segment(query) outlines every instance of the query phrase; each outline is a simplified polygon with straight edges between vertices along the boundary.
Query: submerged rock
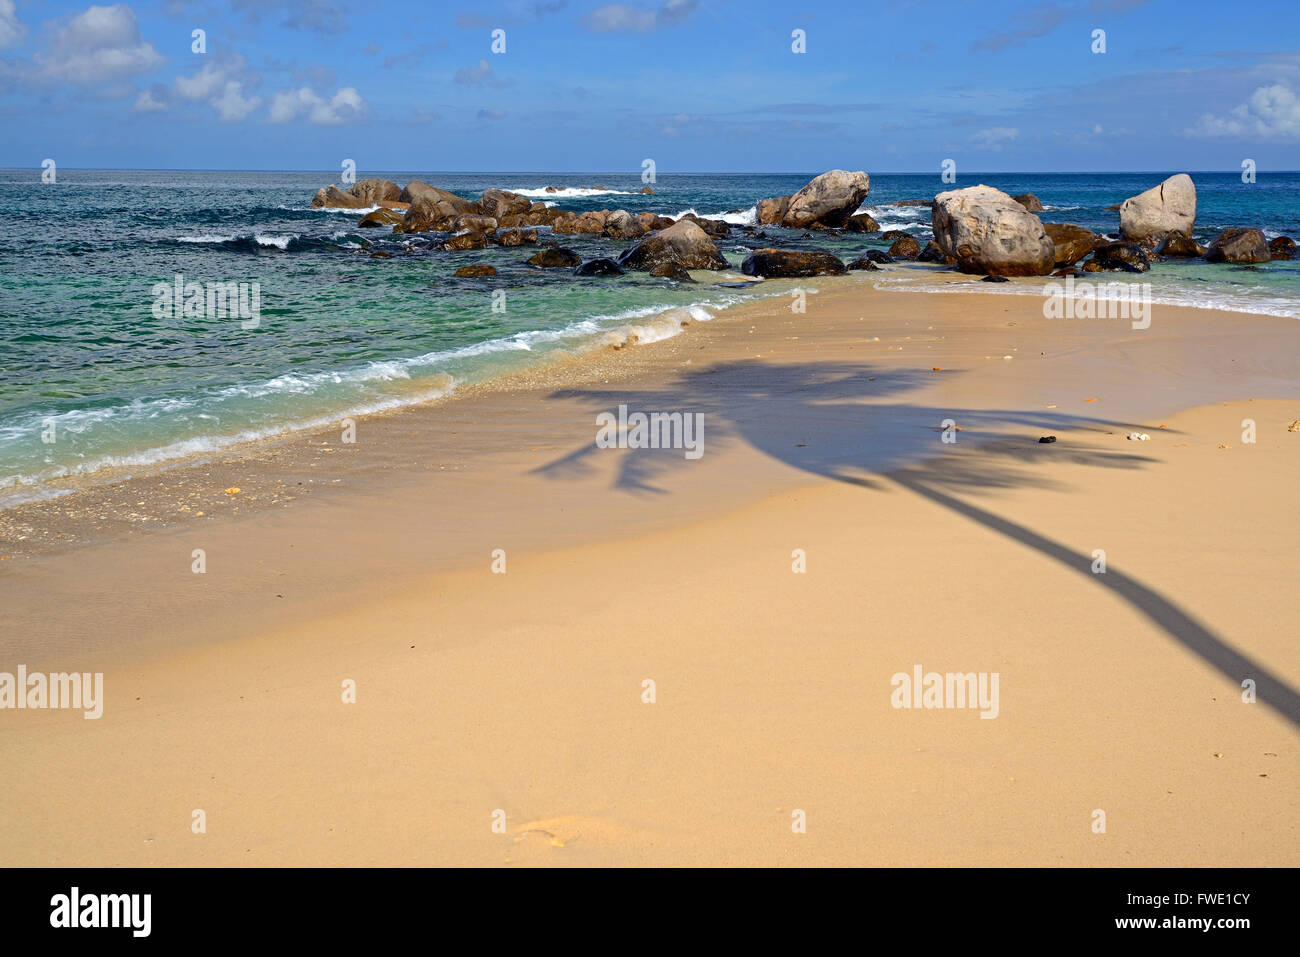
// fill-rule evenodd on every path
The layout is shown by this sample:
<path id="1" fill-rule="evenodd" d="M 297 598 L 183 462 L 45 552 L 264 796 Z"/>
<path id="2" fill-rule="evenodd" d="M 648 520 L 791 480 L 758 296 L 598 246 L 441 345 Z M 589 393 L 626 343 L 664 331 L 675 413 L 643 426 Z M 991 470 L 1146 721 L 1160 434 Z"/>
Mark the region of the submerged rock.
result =
<path id="1" fill-rule="evenodd" d="M 581 260 L 578 254 L 571 249 L 564 247 L 558 247 L 539 251 L 527 260 L 528 264 L 544 268 L 558 268 L 565 267 L 570 268 L 578 266 Z"/>
<path id="2" fill-rule="evenodd" d="M 495 237 L 496 242 L 502 247 L 515 247 L 527 244 L 533 244 L 537 242 L 538 234 L 536 229 L 528 229 L 512 228 L 499 231 Z"/>
<path id="3" fill-rule="evenodd" d="M 583 263 L 574 270 L 574 276 L 598 276 L 623 275 L 624 271 L 614 260 L 607 258 L 599 258 Z"/>
<path id="4" fill-rule="evenodd" d="M 456 270 L 453 275 L 457 277 L 467 277 L 471 278 L 497 276 L 497 270 L 489 264 L 484 264 L 480 263 L 461 267 Z"/>
<path id="5" fill-rule="evenodd" d="M 688 270 L 673 259 L 655 266 L 648 271 L 651 277 L 668 278 L 682 282 L 697 282 L 690 275 Z"/>

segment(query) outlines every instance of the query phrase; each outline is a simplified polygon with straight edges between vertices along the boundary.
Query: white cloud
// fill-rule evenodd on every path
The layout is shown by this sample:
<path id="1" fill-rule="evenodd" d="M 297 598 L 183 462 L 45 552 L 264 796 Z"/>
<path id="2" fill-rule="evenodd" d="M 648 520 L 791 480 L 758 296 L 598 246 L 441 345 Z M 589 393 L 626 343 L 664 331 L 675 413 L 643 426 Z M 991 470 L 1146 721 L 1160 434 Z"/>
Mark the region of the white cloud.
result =
<path id="1" fill-rule="evenodd" d="M 495 88 L 499 88 L 504 85 L 495 75 L 490 65 L 486 59 L 480 59 L 475 67 L 463 68 L 457 71 L 453 79 L 455 83 L 466 85 L 486 86 Z"/>
<path id="2" fill-rule="evenodd" d="M 141 112 L 145 113 L 162 111 L 168 108 L 163 95 L 165 91 L 152 88 L 140 93 L 135 100 L 133 108 L 136 112 Z"/>
<path id="3" fill-rule="evenodd" d="M 650 9 L 620 4 L 606 5 L 590 12 L 581 19 L 587 30 L 598 33 L 646 33 L 661 27 L 674 26 L 684 21 L 692 15 L 698 7 L 700 0 L 667 0 L 662 5 Z"/>
<path id="4" fill-rule="evenodd" d="M 993 127 L 978 131 L 969 137 L 970 142 L 977 148 L 991 150 L 1000 150 L 1003 143 L 1009 142 L 1018 138 L 1019 132 L 1018 128 L 1000 127 Z"/>
<path id="5" fill-rule="evenodd" d="M 261 98 L 256 96 L 245 98 L 243 94 L 243 84 L 239 81 L 227 81 L 220 95 L 211 100 L 211 104 L 217 111 L 222 122 L 237 122 L 242 120 L 262 103 Z"/>
<path id="6" fill-rule="evenodd" d="M 119 4 L 109 7 L 93 6 L 73 17 L 59 28 L 53 40 L 50 54 L 40 58 L 43 72 L 50 77 L 86 86 L 94 86 L 153 71 L 166 60 L 153 46 L 142 39 L 135 14 L 128 5 Z"/>
<path id="7" fill-rule="evenodd" d="M 227 80 L 227 70 L 212 61 L 207 61 L 197 73 L 191 76 L 177 76 L 174 81 L 175 90 L 182 98 L 193 100 L 206 100 L 217 94 L 224 86 Z"/>
<path id="8" fill-rule="evenodd" d="M 26 33 L 26 27 L 18 21 L 14 0 L 0 0 L 0 48 L 11 46 L 19 42 Z"/>
<path id="9" fill-rule="evenodd" d="M 367 105 L 356 89 L 351 87 L 340 88 L 330 100 L 324 99 L 307 85 L 297 89 L 278 92 L 273 96 L 269 110 L 269 120 L 274 123 L 284 123 L 289 122 L 305 114 L 310 122 L 317 125 L 338 125 L 360 119 L 367 109 Z"/>
<path id="10" fill-rule="evenodd" d="M 1265 139 L 1286 139 L 1300 137 L 1300 97 L 1285 84 L 1278 83 L 1257 88 L 1246 101 L 1220 117 L 1210 114 L 1203 115 L 1195 128 L 1187 131 L 1190 135 L 1212 137 L 1226 136 L 1253 137 Z"/>

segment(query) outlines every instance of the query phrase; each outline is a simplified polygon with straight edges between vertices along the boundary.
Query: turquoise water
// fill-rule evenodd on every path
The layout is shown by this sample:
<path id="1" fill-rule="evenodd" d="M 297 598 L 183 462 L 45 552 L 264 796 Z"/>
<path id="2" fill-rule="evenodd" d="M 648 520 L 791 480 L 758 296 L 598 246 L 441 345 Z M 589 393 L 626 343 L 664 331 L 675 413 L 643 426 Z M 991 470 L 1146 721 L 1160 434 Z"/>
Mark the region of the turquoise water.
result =
<path id="1" fill-rule="evenodd" d="M 642 342 L 673 333 L 681 318 L 708 319 L 719 308 L 767 293 L 760 286 L 742 289 L 677 284 L 640 274 L 590 279 L 525 266 L 529 247 L 450 253 L 433 250 L 430 238 L 356 229 L 356 212 L 311 210 L 310 197 L 332 177 L 322 173 L 60 171 L 58 184 L 41 184 L 38 170 L 0 171 L 0 198 L 7 217 L 0 253 L 0 504 L 20 500 L 60 477 L 165 461 L 263 436 L 435 397 L 461 383 L 517 367 L 550 351 L 634 333 Z M 414 177 L 472 198 L 492 186 L 520 191 L 574 210 L 617 208 L 676 216 L 688 211 L 750 225 L 756 200 L 798 190 L 811 176 L 660 175 L 653 195 L 642 195 L 639 175 L 438 174 L 409 172 L 371 173 L 403 184 Z M 1277 262 L 1254 268 L 1174 262 L 1157 264 L 1149 276 L 1158 300 L 1300 317 L 1300 262 Z M 1197 238 L 1204 243 L 1226 225 L 1260 226 L 1267 234 L 1300 237 L 1300 174 L 1262 174 L 1256 184 L 1242 184 L 1237 173 L 1195 174 L 1199 200 Z M 1033 191 L 1047 207 L 1041 218 L 1112 232 L 1118 216 L 1104 208 L 1159 182 L 1160 174 L 988 174 L 961 178 L 956 186 L 985 182 L 1011 192 Z M 239 319 L 156 315 L 154 285 L 184 280 L 260 284 L 260 323 L 249 329 Z M 866 207 L 886 229 L 903 229 L 929 239 L 929 209 L 879 206 L 889 200 L 929 197 L 944 186 L 935 175 L 874 175 Z M 889 243 L 863 236 L 813 237 L 765 226 L 766 240 L 735 230 L 719 247 L 735 266 L 754 245 L 820 246 L 847 258 Z M 585 259 L 617 255 L 627 244 L 580 235 L 560 238 Z M 488 261 L 501 273 L 493 279 L 454 279 L 455 267 Z M 926 266 L 906 266 L 879 276 L 948 279 L 954 274 Z M 372 250 L 389 251 L 393 258 L 371 258 Z"/>

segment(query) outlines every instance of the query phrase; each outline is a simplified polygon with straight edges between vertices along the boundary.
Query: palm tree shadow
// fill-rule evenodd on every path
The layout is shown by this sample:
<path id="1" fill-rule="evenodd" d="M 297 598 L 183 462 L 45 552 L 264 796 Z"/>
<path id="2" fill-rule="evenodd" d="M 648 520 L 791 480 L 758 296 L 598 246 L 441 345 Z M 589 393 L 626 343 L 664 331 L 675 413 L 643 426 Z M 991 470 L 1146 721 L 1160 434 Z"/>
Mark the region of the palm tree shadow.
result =
<path id="1" fill-rule="evenodd" d="M 708 451 L 743 442 L 795 468 L 869 490 L 899 486 L 1059 563 L 1127 602 L 1174 639 L 1235 683 L 1253 679 L 1257 698 L 1300 728 L 1300 694 L 1257 662 L 1238 651 L 1160 593 L 1114 568 L 1093 575 L 1091 558 L 1017 523 L 973 504 L 955 494 L 1021 487 L 1063 487 L 1035 467 L 1067 456 L 1073 463 L 1099 468 L 1140 469 L 1155 460 L 1133 452 L 1122 452 L 1078 438 L 1049 445 L 1037 443 L 1038 434 L 1068 431 L 1073 436 L 1125 432 L 1141 428 L 1141 424 L 1049 412 L 1002 409 L 946 409 L 906 402 L 901 398 L 930 377 L 926 373 L 881 369 L 858 363 L 775 364 L 748 359 L 684 372 L 663 388 L 640 390 L 559 390 L 548 398 L 583 402 L 597 411 L 613 411 L 622 403 L 632 411 L 702 413 L 707 426 Z M 673 448 L 622 451 L 613 485 L 635 495 L 667 495 L 659 476 L 692 464 Z M 550 479 L 582 480 L 596 474 L 589 456 L 602 451 L 592 441 L 535 470 Z"/>

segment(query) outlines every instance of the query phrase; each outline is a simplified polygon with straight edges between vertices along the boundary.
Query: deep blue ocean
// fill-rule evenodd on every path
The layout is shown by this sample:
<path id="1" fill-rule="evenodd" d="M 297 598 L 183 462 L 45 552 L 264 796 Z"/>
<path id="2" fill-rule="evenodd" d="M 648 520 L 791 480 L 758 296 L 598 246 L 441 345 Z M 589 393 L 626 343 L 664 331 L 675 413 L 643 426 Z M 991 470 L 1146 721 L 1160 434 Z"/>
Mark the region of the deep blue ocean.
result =
<path id="1" fill-rule="evenodd" d="M 736 290 L 712 284 L 741 276 L 699 274 L 697 286 L 638 275 L 586 279 L 525 266 L 531 247 L 449 253 L 426 248 L 427 240 L 357 227 L 357 211 L 312 210 L 311 195 L 336 177 L 326 173 L 59 170 L 57 183 L 41 183 L 40 170 L 0 170 L 0 203 L 6 214 L 0 254 L 0 506 L 44 494 L 68 477 L 150 465 L 356 414 L 428 400 L 462 383 L 511 370 L 551 352 L 605 339 L 649 341 L 675 333 L 684 317 L 705 321 L 725 306 L 785 289 L 779 282 Z M 639 174 L 446 174 L 407 171 L 366 173 L 402 184 L 416 178 L 474 199 L 487 187 L 506 188 L 574 210 L 621 208 L 676 217 L 689 210 L 736 224 L 753 223 L 755 201 L 796 191 L 813 175 L 660 175 L 647 196 Z M 1034 192 L 1044 204 L 1044 222 L 1074 222 L 1103 233 L 1117 230 L 1118 214 L 1105 208 L 1159 183 L 1167 173 L 1088 174 L 971 174 L 944 185 L 937 175 L 873 175 L 866 209 L 883 227 L 930 238 L 929 209 L 882 205 L 983 182 L 1011 193 Z M 1300 260 L 1249 267 L 1162 261 L 1148 275 L 1156 300 L 1300 318 Z M 1192 173 L 1199 194 L 1196 238 L 1204 244 L 1226 226 L 1251 226 L 1300 239 L 1300 173 L 1261 173 L 1252 185 L 1235 173 Z M 158 285 L 179 276 L 191 282 L 257 283 L 261 315 L 255 328 L 237 318 L 158 314 Z M 737 230 L 718 246 L 736 267 L 752 245 L 825 248 L 846 259 L 889 244 L 875 235 L 814 236 L 766 226 L 767 240 L 748 239 Z M 903 264 L 870 275 L 877 282 L 951 290 L 954 273 L 931 265 Z M 627 244 L 582 235 L 560 237 L 585 259 L 617 255 Z M 500 273 L 492 279 L 453 278 L 455 267 L 490 262 Z M 1034 292 L 1021 281 L 980 291 Z"/>

